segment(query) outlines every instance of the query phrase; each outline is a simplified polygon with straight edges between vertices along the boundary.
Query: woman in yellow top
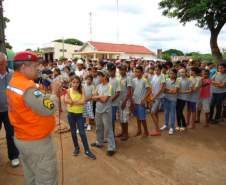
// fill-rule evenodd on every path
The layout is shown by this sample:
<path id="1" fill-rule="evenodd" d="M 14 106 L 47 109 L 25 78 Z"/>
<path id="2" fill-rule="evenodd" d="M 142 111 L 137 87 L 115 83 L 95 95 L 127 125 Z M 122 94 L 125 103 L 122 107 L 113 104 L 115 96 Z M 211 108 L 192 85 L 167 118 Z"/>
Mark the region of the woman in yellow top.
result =
<path id="1" fill-rule="evenodd" d="M 68 116 L 67 116 L 70 127 L 72 137 L 75 149 L 73 153 L 76 156 L 78 156 L 80 152 L 80 149 L 77 138 L 77 127 L 84 147 L 85 155 L 87 155 L 89 159 L 93 159 L 92 160 L 96 159 L 95 155 L 90 151 L 84 125 L 85 121 L 83 114 L 85 101 L 85 97 L 84 93 L 82 89 L 81 79 L 77 76 L 75 76 L 72 80 L 71 85 L 71 87 L 68 91 L 65 97 L 65 104 L 67 104 L 67 108 Z"/>

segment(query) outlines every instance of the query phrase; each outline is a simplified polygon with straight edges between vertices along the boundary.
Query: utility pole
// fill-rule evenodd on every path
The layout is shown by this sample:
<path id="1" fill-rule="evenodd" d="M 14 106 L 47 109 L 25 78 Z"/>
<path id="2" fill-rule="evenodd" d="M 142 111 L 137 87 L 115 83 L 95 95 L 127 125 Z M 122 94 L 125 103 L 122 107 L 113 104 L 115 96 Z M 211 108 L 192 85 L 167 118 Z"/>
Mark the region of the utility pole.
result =
<path id="1" fill-rule="evenodd" d="M 90 12 L 89 15 L 89 23 L 90 31 L 89 29 L 90 33 L 90 41 L 92 41 L 92 12 Z"/>
<path id="2" fill-rule="evenodd" d="M 3 0 L 0 0 L 0 52 L 6 53 L 5 40 L 5 31 L 4 33 L 5 26 L 3 12 L 3 3 L 2 5 Z"/>
<path id="3" fill-rule="evenodd" d="M 64 38 L 63 36 L 62 43 L 62 47 L 63 57 L 64 59 L 64 51 L 65 53 L 64 44 Z"/>

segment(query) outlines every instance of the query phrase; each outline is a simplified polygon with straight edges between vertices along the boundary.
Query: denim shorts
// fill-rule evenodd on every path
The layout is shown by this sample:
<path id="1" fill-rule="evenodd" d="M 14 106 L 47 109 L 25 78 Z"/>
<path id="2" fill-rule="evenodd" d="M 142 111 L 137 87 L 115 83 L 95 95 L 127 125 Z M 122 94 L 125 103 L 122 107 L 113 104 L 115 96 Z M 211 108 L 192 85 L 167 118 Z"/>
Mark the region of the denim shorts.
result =
<path id="1" fill-rule="evenodd" d="M 152 113 L 157 113 L 161 110 L 161 106 L 163 103 L 164 102 L 162 98 L 159 98 L 155 99 L 155 100 L 152 105 L 151 112 Z"/>
<path id="2" fill-rule="evenodd" d="M 210 99 L 206 98 L 208 99 L 200 99 L 200 100 L 197 107 L 199 111 L 202 111 L 202 109 L 204 113 L 209 113 L 210 111 Z"/>
<path id="3" fill-rule="evenodd" d="M 146 112 L 145 107 L 139 104 L 135 104 L 135 107 L 134 114 L 136 118 L 142 121 L 146 120 Z"/>
<path id="4" fill-rule="evenodd" d="M 187 108 L 191 110 L 191 112 L 196 112 L 196 102 L 187 102 Z"/>

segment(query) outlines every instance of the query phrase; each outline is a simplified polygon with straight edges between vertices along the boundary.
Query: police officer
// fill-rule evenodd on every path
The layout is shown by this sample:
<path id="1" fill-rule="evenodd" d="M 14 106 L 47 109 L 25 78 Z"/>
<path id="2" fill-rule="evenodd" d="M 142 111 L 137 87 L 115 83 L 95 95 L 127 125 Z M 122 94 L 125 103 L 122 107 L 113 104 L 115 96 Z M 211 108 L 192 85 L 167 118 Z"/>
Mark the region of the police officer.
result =
<path id="1" fill-rule="evenodd" d="M 18 52 L 14 58 L 14 69 L 15 71 L 9 84 L 7 87 L 7 95 L 9 106 L 9 117 L 15 131 L 15 143 L 20 153 L 20 157 L 23 166 L 25 178 L 28 185 L 57 185 L 57 167 L 56 156 L 52 141 L 51 134 L 55 125 L 55 120 L 54 113 L 57 107 L 57 97 L 60 90 L 61 84 L 57 81 L 52 84 L 52 95 L 44 95 L 36 86 L 34 82 L 38 75 L 38 68 L 39 64 L 37 55 L 31 52 Z"/>

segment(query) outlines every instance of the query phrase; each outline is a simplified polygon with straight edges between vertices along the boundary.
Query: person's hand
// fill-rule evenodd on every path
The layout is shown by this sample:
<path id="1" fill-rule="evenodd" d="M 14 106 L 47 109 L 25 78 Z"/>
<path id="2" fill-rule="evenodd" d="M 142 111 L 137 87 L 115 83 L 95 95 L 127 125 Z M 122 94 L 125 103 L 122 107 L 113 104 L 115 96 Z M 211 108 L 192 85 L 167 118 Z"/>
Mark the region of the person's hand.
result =
<path id="1" fill-rule="evenodd" d="M 135 106 L 134 102 L 132 100 L 131 102 L 130 111 L 133 112 L 134 112 Z"/>
<path id="2" fill-rule="evenodd" d="M 121 104 L 121 109 L 124 110 L 126 106 L 126 101 L 123 101 L 122 106 Z"/>
<path id="3" fill-rule="evenodd" d="M 73 101 L 71 100 L 69 100 L 68 103 L 68 105 L 72 106 L 73 105 Z"/>
<path id="4" fill-rule="evenodd" d="M 146 99 L 142 99 L 141 101 L 141 105 L 144 106 L 146 102 Z"/>
<path id="5" fill-rule="evenodd" d="M 56 95 L 57 96 L 61 95 L 60 94 L 60 92 L 62 88 L 62 83 L 59 81 L 54 81 L 51 86 L 52 88 L 52 94 Z"/>
<path id="6" fill-rule="evenodd" d="M 92 99 L 92 100 L 97 101 L 98 99 L 98 97 L 97 96 L 93 96 Z"/>

